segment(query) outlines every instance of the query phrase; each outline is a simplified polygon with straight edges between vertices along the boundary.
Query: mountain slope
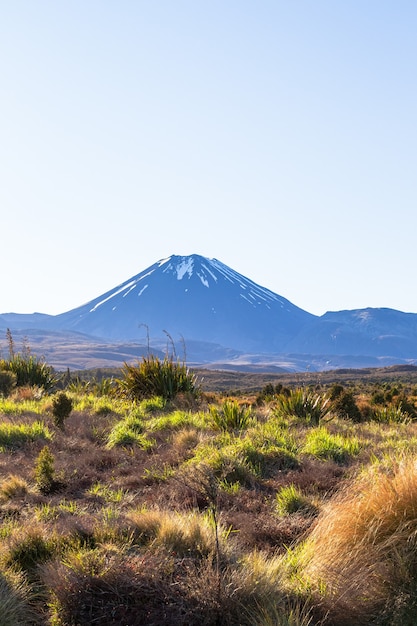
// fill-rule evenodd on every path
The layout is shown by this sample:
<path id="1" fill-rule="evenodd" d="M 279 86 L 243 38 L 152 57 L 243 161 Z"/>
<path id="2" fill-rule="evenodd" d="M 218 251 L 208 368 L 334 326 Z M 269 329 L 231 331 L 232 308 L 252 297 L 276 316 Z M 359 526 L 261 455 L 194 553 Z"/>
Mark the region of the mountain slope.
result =
<path id="1" fill-rule="evenodd" d="M 284 349 L 286 344 L 316 317 L 297 307 L 284 298 L 262 287 L 215 259 L 209 259 L 199 255 L 183 256 L 174 255 L 159 261 L 115 288 L 82 306 L 55 317 L 55 328 L 76 331 L 113 340 L 137 340 L 146 334 L 143 326 L 147 326 L 151 338 L 163 338 L 166 331 L 175 339 L 195 340 L 215 343 L 246 351 L 278 352 Z"/>
<path id="2" fill-rule="evenodd" d="M 394 356 L 400 358 L 417 359 L 417 313 L 407 313 L 387 308 L 368 308 L 347 311 L 328 312 L 321 316 L 314 319 L 295 337 L 286 345 L 289 351 L 300 353 L 339 355 Z"/>

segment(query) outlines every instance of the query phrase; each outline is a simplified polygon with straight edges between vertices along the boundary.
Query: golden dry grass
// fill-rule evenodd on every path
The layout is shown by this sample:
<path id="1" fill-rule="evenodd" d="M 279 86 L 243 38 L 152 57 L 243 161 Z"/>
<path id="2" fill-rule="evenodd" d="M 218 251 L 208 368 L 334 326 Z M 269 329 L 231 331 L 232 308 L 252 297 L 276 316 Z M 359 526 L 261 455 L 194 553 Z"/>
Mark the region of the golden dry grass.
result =
<path id="1" fill-rule="evenodd" d="M 326 605 L 331 616 L 330 623 L 341 624 L 371 624 L 380 615 L 384 615 L 388 623 L 396 601 L 405 594 L 410 597 L 410 587 L 417 584 L 417 463 L 412 457 L 393 467 L 391 473 L 382 472 L 377 466 L 344 489 L 340 496 L 330 501 L 324 508 L 317 524 L 306 541 L 302 551 L 299 563 L 305 583 L 311 586 L 318 600 Z M 417 597 L 407 601 L 411 608 Z"/>

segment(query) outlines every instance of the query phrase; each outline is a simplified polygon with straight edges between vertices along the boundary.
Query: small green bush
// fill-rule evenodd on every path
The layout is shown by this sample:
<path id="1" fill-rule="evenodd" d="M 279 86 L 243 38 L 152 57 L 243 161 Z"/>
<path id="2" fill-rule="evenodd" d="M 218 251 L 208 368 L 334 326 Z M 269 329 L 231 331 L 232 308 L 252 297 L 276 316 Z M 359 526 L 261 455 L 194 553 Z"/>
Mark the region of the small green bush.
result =
<path id="1" fill-rule="evenodd" d="M 343 419 L 349 419 L 355 422 L 359 422 L 363 421 L 363 418 L 361 412 L 356 403 L 353 395 L 350 391 L 344 390 L 335 397 L 332 403 L 332 411 L 339 417 Z"/>
<path id="2" fill-rule="evenodd" d="M 44 446 L 38 456 L 36 461 L 35 470 L 35 476 L 36 484 L 41 493 L 47 494 L 54 490 L 55 484 L 55 480 L 54 457 L 48 446 Z"/>
<path id="3" fill-rule="evenodd" d="M 13 389 L 16 385 L 17 379 L 16 375 L 12 372 L 7 370 L 0 370 L 0 395 L 4 397 L 8 397 L 11 393 Z"/>
<path id="4" fill-rule="evenodd" d="M 62 429 L 64 427 L 64 423 L 70 414 L 73 408 L 73 402 L 71 398 L 64 392 L 60 392 L 54 397 L 52 407 L 52 411 L 54 419 L 54 424 L 58 427 Z"/>

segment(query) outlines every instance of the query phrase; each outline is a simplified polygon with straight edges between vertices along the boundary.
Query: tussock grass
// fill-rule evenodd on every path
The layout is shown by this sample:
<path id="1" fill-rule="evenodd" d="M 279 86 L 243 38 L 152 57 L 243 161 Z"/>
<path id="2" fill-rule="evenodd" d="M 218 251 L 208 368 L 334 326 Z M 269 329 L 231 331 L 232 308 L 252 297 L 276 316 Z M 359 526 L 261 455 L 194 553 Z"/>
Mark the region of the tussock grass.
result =
<path id="1" fill-rule="evenodd" d="M 6 499 L 21 498 L 25 497 L 29 490 L 29 486 L 26 480 L 17 475 L 13 474 L 4 479 L 0 484 L 0 494 L 1 498 Z"/>
<path id="2" fill-rule="evenodd" d="M 155 446 L 155 441 L 147 435 L 144 431 L 143 416 L 139 410 L 133 411 L 126 417 L 115 424 L 108 435 L 107 440 L 107 447 L 110 449 L 116 446 L 125 446 L 136 445 L 145 450 L 150 450 Z"/>
<path id="3" fill-rule="evenodd" d="M 31 589 L 22 575 L 11 570 L 6 570 L 0 574 L 0 621 L 3 626 L 26 626 L 35 623 L 36 616 L 30 603 L 31 593 Z"/>
<path id="4" fill-rule="evenodd" d="M 417 606 L 417 467 L 414 458 L 397 465 L 390 473 L 381 473 L 374 469 L 351 485 L 325 507 L 316 526 L 305 543 L 300 560 L 303 578 L 314 592 L 318 601 L 324 605 L 329 612 L 331 623 L 352 624 L 412 624 Z"/>
<path id="5" fill-rule="evenodd" d="M 216 552 L 216 537 L 212 519 L 209 514 L 193 512 L 187 513 L 180 513 L 163 510 L 139 510 L 129 512 L 126 516 L 136 541 L 150 545 L 154 548 L 162 547 L 169 551 L 173 551 L 177 556 L 192 556 L 205 557 Z M 227 535 L 227 530 L 220 525 L 218 529 L 222 550 L 226 551 Z"/>

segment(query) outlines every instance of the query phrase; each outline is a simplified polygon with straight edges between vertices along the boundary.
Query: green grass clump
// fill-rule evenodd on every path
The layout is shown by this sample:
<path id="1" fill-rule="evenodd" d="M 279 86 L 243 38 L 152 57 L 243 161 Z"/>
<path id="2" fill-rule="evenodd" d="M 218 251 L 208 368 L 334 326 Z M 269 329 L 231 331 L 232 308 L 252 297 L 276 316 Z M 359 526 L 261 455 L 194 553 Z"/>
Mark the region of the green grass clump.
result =
<path id="1" fill-rule="evenodd" d="M 4 452 L 6 449 L 13 449 L 24 446 L 26 444 L 41 439 L 50 440 L 52 437 L 51 433 L 45 424 L 39 421 L 36 421 L 31 424 L 17 424 L 6 422 L 0 423 L 0 451 Z"/>
<path id="2" fill-rule="evenodd" d="M 143 416 L 139 410 L 134 410 L 125 418 L 115 424 L 108 435 L 107 440 L 107 447 L 111 449 L 117 446 L 130 446 L 135 445 L 146 450 L 151 450 L 155 444 L 154 440 L 148 437 L 144 430 Z"/>
<path id="3" fill-rule="evenodd" d="M 361 447 L 359 440 L 355 436 L 345 437 L 340 434 L 331 434 L 325 427 L 320 427 L 308 433 L 303 447 L 302 452 L 316 457 L 320 459 L 332 460 L 338 463 L 342 463 L 346 462 L 351 458 L 359 454 Z"/>
<path id="4" fill-rule="evenodd" d="M 197 413 L 193 413 L 189 411 L 176 410 L 166 414 L 153 417 L 146 422 L 146 428 L 153 432 L 165 430 L 179 431 L 183 429 L 193 428 L 191 427 L 199 428 L 203 428 L 205 424 L 204 417 Z"/>
<path id="5" fill-rule="evenodd" d="M 313 513 L 317 510 L 315 506 L 308 497 L 303 494 L 299 488 L 292 484 L 280 488 L 276 495 L 275 502 L 275 509 L 279 515 L 289 515 L 298 512 L 302 512 Z"/>

